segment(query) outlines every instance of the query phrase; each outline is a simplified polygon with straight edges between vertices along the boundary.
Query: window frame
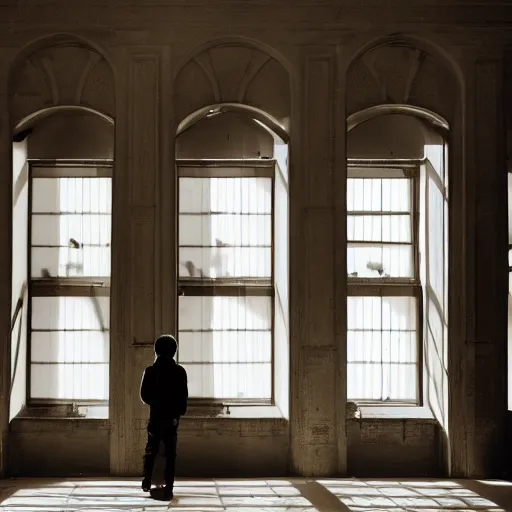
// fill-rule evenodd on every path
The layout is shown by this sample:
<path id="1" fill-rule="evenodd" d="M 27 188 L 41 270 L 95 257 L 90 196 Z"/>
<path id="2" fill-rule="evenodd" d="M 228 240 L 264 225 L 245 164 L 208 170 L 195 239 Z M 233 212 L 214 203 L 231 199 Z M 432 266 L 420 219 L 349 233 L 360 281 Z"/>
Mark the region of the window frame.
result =
<path id="1" fill-rule="evenodd" d="M 417 352 L 416 375 L 416 400 L 392 400 L 388 401 L 363 399 L 355 399 L 347 397 L 347 401 L 352 401 L 363 407 L 422 407 L 424 403 L 424 367 L 424 352 L 422 340 L 423 326 L 423 297 L 420 276 L 419 230 L 420 224 L 420 187 L 421 165 L 425 163 L 423 159 L 357 159 L 347 158 L 347 180 L 352 178 L 399 179 L 410 179 L 411 201 L 409 213 L 411 220 L 411 244 L 413 252 L 413 277 L 361 277 L 349 276 L 347 267 L 347 298 L 361 296 L 376 297 L 407 296 L 416 298 L 416 342 Z M 374 212 L 358 212 L 359 215 L 370 215 Z M 346 223 L 351 212 L 346 208 Z M 347 236 L 346 252 L 350 243 Z"/>
<path id="2" fill-rule="evenodd" d="M 108 406 L 110 400 L 35 398 L 31 398 L 32 362 L 32 298 L 39 297 L 107 297 L 111 298 L 111 271 L 109 277 L 32 277 L 32 228 L 33 206 L 33 178 L 96 178 L 107 177 L 113 181 L 113 159 L 86 159 L 82 160 L 68 159 L 27 159 L 28 167 L 28 214 L 27 237 L 27 283 L 28 287 L 27 326 L 26 389 L 26 403 L 28 407 L 37 406 L 67 406 L 71 405 L 88 406 Z M 110 328 L 109 330 L 109 346 L 110 344 Z M 78 169 L 73 173 L 71 169 Z M 114 202 L 111 195 L 111 204 Z"/>
<path id="3" fill-rule="evenodd" d="M 180 192 L 179 182 L 180 178 L 246 178 L 250 177 L 269 178 L 271 182 L 271 245 L 270 249 L 271 261 L 270 269 L 271 273 L 270 278 L 219 278 L 179 277 L 179 257 L 177 257 L 176 272 L 177 293 L 178 297 L 176 304 L 176 330 L 179 336 L 179 302 L 181 296 L 230 296 L 234 297 L 251 296 L 266 296 L 271 298 L 270 319 L 271 350 L 270 373 L 270 398 L 241 398 L 189 397 L 190 404 L 194 406 L 210 405 L 223 407 L 236 406 L 275 406 L 275 257 L 275 201 L 276 167 L 277 163 L 275 159 L 245 158 L 206 158 L 202 159 L 182 158 L 176 158 L 176 251 L 178 256 L 180 247 L 179 238 Z M 176 360 L 179 362 L 179 345 Z"/>

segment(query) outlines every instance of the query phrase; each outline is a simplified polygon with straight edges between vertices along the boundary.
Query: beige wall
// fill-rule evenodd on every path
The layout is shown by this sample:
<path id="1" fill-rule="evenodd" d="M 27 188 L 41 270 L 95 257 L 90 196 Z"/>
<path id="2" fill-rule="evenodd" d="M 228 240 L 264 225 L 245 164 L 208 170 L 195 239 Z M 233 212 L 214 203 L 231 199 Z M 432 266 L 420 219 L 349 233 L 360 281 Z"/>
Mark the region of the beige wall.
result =
<path id="1" fill-rule="evenodd" d="M 383 420 L 371 452 L 367 449 L 368 438 L 357 434 L 373 427 L 364 420 L 346 422 L 345 413 L 345 160 L 346 116 L 382 103 L 407 104 L 429 109 L 444 117 L 451 126 L 451 202 L 450 402 L 450 465 L 455 476 L 495 476 L 501 472 L 504 441 L 507 282 L 506 271 L 506 187 L 503 115 L 504 89 L 502 56 L 509 37 L 498 27 L 512 16 L 505 5 L 461 10 L 458 0 L 444 6 L 442 19 L 433 3 L 395 0 L 393 8 L 361 7 L 360 2 L 324 2 L 313 7 L 246 3 L 195 5 L 137 2 L 103 5 L 80 1 L 50 9 L 42 5 L 0 5 L 0 176 L 0 246 L 6 266 L 0 266 L 0 355 L 3 362 L 0 412 L 8 410 L 11 280 L 11 132 L 17 124 L 32 113 L 52 106 L 79 105 L 97 110 L 115 119 L 115 154 L 109 442 L 109 467 L 112 474 L 123 475 L 140 472 L 146 411 L 139 403 L 137 392 L 142 368 L 152 360 L 151 341 L 158 332 L 174 331 L 176 299 L 174 227 L 174 136 L 179 122 L 199 108 L 223 102 L 239 102 L 265 111 L 290 133 L 290 418 L 188 418 L 183 421 L 180 460 L 182 472 L 237 475 L 243 468 L 255 474 L 345 475 L 360 471 L 355 461 L 359 452 L 376 468 L 390 467 L 399 451 L 404 459 L 420 453 L 425 468 L 439 468 L 438 445 L 430 423 L 414 430 L 415 449 L 396 443 L 396 426 Z M 6 447 L 31 457 L 30 432 L 42 428 L 26 419 L 27 428 L 14 424 L 10 433 L 5 418 L 1 426 L 2 471 L 7 471 Z M 94 442 L 93 465 L 99 443 L 79 421 L 59 428 L 82 448 Z M 251 156 L 254 148 L 241 136 L 236 144 Z M 217 130 L 209 142 L 236 132 Z M 420 466 L 410 465 L 409 474 L 420 473 Z M 100 457 L 97 468 L 106 468 Z"/>

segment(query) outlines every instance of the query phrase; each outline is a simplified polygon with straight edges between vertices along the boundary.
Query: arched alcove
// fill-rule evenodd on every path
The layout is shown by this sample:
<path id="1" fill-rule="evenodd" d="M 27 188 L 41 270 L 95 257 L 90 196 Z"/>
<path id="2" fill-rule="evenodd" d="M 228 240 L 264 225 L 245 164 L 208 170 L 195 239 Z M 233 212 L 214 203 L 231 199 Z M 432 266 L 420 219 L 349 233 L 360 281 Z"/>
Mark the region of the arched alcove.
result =
<path id="1" fill-rule="evenodd" d="M 60 417 L 108 418 L 109 377 L 112 183 L 114 153 L 114 121 L 110 115 L 84 104 L 61 104 L 30 111 L 32 102 L 15 95 L 12 99 L 13 131 L 12 282 L 11 287 L 12 303 L 10 421 L 25 417 L 39 418 L 41 414 Z M 97 440 L 74 445 L 74 463 L 57 457 L 54 462 L 59 471 L 78 471 L 83 464 L 108 471 L 108 436 L 101 436 Z M 12 434 L 12 443 L 22 448 L 22 455 L 13 451 L 9 463 L 12 474 L 27 473 L 27 468 L 39 455 L 32 435 Z M 21 112 L 29 112 L 22 118 L 18 117 Z"/>
<path id="2" fill-rule="evenodd" d="M 448 241 L 448 181 L 453 179 L 447 143 L 454 139 L 450 129 L 460 111 L 457 107 L 460 96 L 457 79 L 445 63 L 408 41 L 394 40 L 371 45 L 359 53 L 347 70 L 347 133 L 348 282 L 347 355 L 348 399 L 358 402 L 365 398 L 369 406 L 382 408 L 387 403 L 404 401 L 422 408 L 439 421 L 443 434 L 443 461 L 439 463 L 449 471 L 451 457 L 449 441 L 449 388 L 448 367 L 449 351 L 448 310 L 449 262 Z M 354 308 L 365 308 L 364 301 L 380 301 L 389 311 L 384 323 L 398 317 L 413 329 L 415 341 L 407 356 L 398 354 L 398 361 L 410 361 L 409 367 L 390 364 L 381 366 L 384 390 L 364 390 L 354 379 L 360 366 L 353 334 L 354 320 L 350 318 Z M 365 242 L 367 234 L 357 228 L 358 222 L 372 218 L 384 230 L 385 220 L 390 223 L 379 244 Z M 393 382 L 391 375 L 410 370 L 417 368 L 404 382 L 416 381 L 415 389 L 404 389 L 404 383 Z M 379 184 L 380 196 L 373 194 L 371 208 L 361 196 L 368 183 L 375 185 Z M 360 250 L 373 252 L 366 269 L 354 263 L 366 257 L 350 253 Z M 376 279 L 382 283 L 380 296 L 371 298 L 368 288 Z M 393 195 L 393 188 L 404 186 L 404 190 L 392 201 L 384 197 L 384 187 Z M 391 228 L 396 219 L 401 219 L 410 226 L 403 231 Z M 395 255 L 386 264 L 386 252 L 395 251 L 402 247 L 403 255 Z M 358 467 L 357 460 L 349 452 L 349 465 Z M 404 257 L 409 262 L 407 271 L 401 266 Z M 431 450 L 435 458 L 438 448 L 432 445 Z M 402 290 L 403 298 L 395 297 Z"/>
<path id="3" fill-rule="evenodd" d="M 191 405 L 204 402 L 215 404 L 214 411 L 221 415 L 226 413 L 225 405 L 231 403 L 233 414 L 249 414 L 253 417 L 269 415 L 288 418 L 289 410 L 288 215 L 288 150 L 291 103 L 290 67 L 278 52 L 256 41 L 238 37 L 213 40 L 197 47 L 183 57 L 176 67 L 173 98 L 176 127 L 175 151 L 177 184 L 177 285 L 182 294 L 178 299 L 178 330 L 180 338 L 180 357 L 200 385 L 191 390 Z M 197 311 L 196 323 L 220 322 L 220 308 L 234 308 L 240 315 L 241 327 L 225 337 L 228 344 L 239 342 L 248 352 L 245 364 L 237 351 L 231 353 L 231 365 L 190 364 L 190 337 L 182 328 L 194 320 L 189 312 Z M 232 208 L 223 215 L 197 215 L 204 224 L 200 234 L 191 226 L 185 226 L 188 208 L 210 209 L 206 205 L 219 199 L 219 193 Z M 227 468 L 234 464 L 219 456 L 219 448 L 201 436 L 186 444 L 192 458 L 194 453 L 208 454 Z M 265 463 L 283 472 L 288 450 L 285 438 L 276 437 L 272 459 Z M 261 238 L 262 247 L 254 247 L 253 232 L 248 229 L 221 229 L 234 222 L 240 228 L 243 219 L 250 223 L 259 222 L 270 239 Z M 189 249 L 182 245 L 201 245 L 197 236 L 209 239 L 200 264 L 184 254 Z M 222 352 L 221 333 L 211 333 L 212 340 L 203 339 L 219 360 L 226 361 L 227 353 Z M 260 352 L 253 352 L 255 338 L 242 326 L 254 320 L 259 325 L 261 341 Z M 231 367 L 247 373 L 247 386 L 237 377 L 229 381 L 226 371 Z M 250 264 L 250 255 L 260 250 L 265 269 Z M 190 202 L 192 188 L 200 183 L 202 188 L 195 206 Z M 187 457 L 177 463 L 193 473 L 198 471 Z M 237 450 L 249 460 L 252 456 L 244 446 L 235 442 Z M 212 361 L 213 353 L 202 350 L 200 358 Z M 238 194 L 242 189 L 251 193 L 252 203 Z M 186 302 L 201 300 L 202 307 L 198 310 Z M 255 371 L 264 372 L 255 380 Z M 245 213 L 237 212 L 244 203 Z M 202 376 L 198 379 L 197 368 L 201 368 Z M 236 277 L 237 273 L 254 274 Z M 261 214 L 253 216 L 255 207 Z"/>

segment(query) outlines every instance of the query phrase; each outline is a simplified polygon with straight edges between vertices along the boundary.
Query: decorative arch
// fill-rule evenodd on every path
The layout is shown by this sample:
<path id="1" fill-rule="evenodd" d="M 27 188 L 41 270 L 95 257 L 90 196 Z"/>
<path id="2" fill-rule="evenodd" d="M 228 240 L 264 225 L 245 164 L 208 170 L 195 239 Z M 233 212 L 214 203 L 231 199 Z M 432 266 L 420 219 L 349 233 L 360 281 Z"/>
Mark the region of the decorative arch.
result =
<path id="1" fill-rule="evenodd" d="M 392 35 L 367 42 L 355 51 L 346 69 L 347 110 L 349 115 L 375 106 L 388 104 L 409 105 L 440 114 L 452 124 L 460 109 L 464 89 L 461 70 L 454 61 L 444 50 L 429 42 L 414 36 L 404 35 Z"/>
<path id="2" fill-rule="evenodd" d="M 14 129 L 21 122 L 33 114 L 51 107 L 75 105 L 85 107 L 113 118 L 115 109 L 114 69 L 106 52 L 96 44 L 79 36 L 62 33 L 45 36 L 29 43 L 20 51 L 10 64 L 8 83 L 11 125 Z"/>
<path id="3" fill-rule="evenodd" d="M 282 126 L 289 124 L 291 105 L 291 78 L 293 71 L 289 62 L 276 50 L 262 43 L 248 38 L 238 37 L 229 37 L 206 42 L 186 54 L 178 63 L 174 80 L 174 97 L 175 111 L 177 119 L 184 119 L 207 106 L 222 104 L 244 104 L 268 113 Z"/>
<path id="4" fill-rule="evenodd" d="M 16 67 L 21 64 L 33 54 L 41 50 L 64 46 L 75 46 L 89 50 L 98 54 L 107 62 L 112 72 L 116 73 L 108 54 L 104 48 L 92 41 L 88 39 L 78 35 L 67 33 L 57 33 L 52 35 L 46 35 L 32 41 L 23 46 L 11 63 L 9 67 L 9 79 L 16 73 Z"/>
<path id="5" fill-rule="evenodd" d="M 242 36 L 228 36 L 207 41 L 197 46 L 188 52 L 179 60 L 175 69 L 174 81 L 184 66 L 191 60 L 205 51 L 213 48 L 227 46 L 243 46 L 256 49 L 268 55 L 276 60 L 287 72 L 291 78 L 295 76 L 296 72 L 290 61 L 284 57 L 284 55 L 271 46 L 259 40 Z"/>
<path id="6" fill-rule="evenodd" d="M 114 119 L 107 114 L 85 106 L 77 105 L 58 105 L 60 106 L 48 107 L 35 112 L 27 116 L 16 124 L 14 128 L 14 135 L 18 134 L 30 128 L 37 123 L 48 117 L 61 113 L 68 113 L 72 112 L 93 114 L 98 116 L 110 124 L 114 126 Z"/>
<path id="7" fill-rule="evenodd" d="M 409 44 L 441 60 L 451 71 L 457 79 L 461 92 L 464 87 L 464 82 L 462 70 L 458 64 L 450 54 L 441 46 L 426 39 L 410 34 L 395 34 L 381 37 L 368 41 L 355 51 L 348 61 L 348 68 L 359 58 L 367 52 L 380 47 L 404 44 Z"/>
<path id="8" fill-rule="evenodd" d="M 377 105 L 349 115 L 347 119 L 347 131 L 350 131 L 366 121 L 385 115 L 397 114 L 408 115 L 424 120 L 435 128 L 447 135 L 449 128 L 448 122 L 441 116 L 424 108 L 408 105 Z"/>
<path id="9" fill-rule="evenodd" d="M 229 103 L 223 103 L 206 106 L 196 111 L 189 115 L 179 123 L 176 135 L 176 139 L 184 132 L 209 115 L 215 115 L 228 112 L 239 113 L 247 116 L 258 122 L 264 128 L 274 137 L 278 137 L 282 143 L 288 143 L 289 139 L 289 135 L 285 128 L 278 123 L 278 121 L 269 114 L 257 108 L 245 104 Z"/>

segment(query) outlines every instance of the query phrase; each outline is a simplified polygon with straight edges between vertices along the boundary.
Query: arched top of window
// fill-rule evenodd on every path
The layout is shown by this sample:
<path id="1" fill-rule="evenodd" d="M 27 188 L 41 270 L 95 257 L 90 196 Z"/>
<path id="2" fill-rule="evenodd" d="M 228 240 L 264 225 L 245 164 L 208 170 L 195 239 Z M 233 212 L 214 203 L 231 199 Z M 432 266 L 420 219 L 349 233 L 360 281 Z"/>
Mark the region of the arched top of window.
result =
<path id="1" fill-rule="evenodd" d="M 30 135 L 27 142 L 27 158 L 32 159 L 78 159 L 82 160 L 93 159 L 101 159 L 112 160 L 114 156 L 114 120 L 109 116 L 86 107 L 72 106 L 59 106 L 41 110 L 23 119 L 16 127 L 14 131 L 14 139 L 21 139 Z"/>
<path id="2" fill-rule="evenodd" d="M 347 154 L 348 158 L 365 159 L 423 159 L 427 146 L 443 146 L 448 136 L 448 124 L 441 117 L 426 111 L 418 111 L 414 108 L 392 106 L 368 109 L 350 116 L 347 121 Z"/>
<path id="3" fill-rule="evenodd" d="M 239 103 L 221 103 L 204 107 L 187 116 L 178 126 L 176 137 L 180 136 L 194 125 L 200 121 L 213 118 L 220 114 L 231 113 L 237 113 L 243 115 L 257 123 L 264 129 L 271 134 L 275 142 L 285 143 L 289 142 L 289 136 L 286 128 L 279 123 L 274 117 L 260 109 Z"/>

